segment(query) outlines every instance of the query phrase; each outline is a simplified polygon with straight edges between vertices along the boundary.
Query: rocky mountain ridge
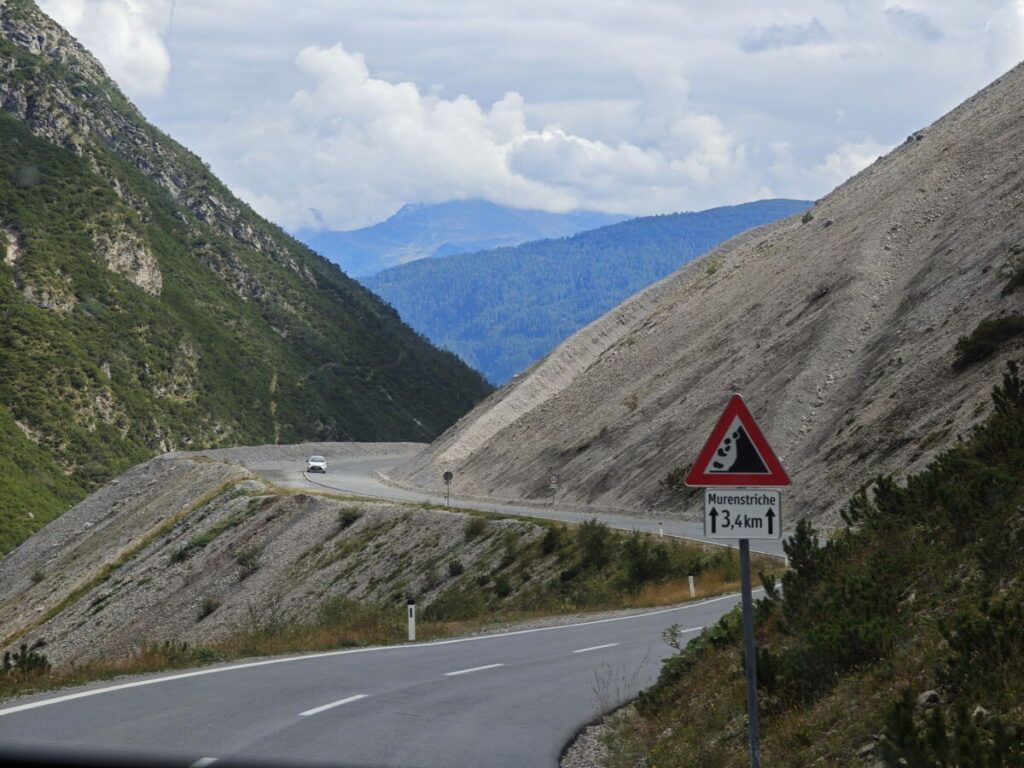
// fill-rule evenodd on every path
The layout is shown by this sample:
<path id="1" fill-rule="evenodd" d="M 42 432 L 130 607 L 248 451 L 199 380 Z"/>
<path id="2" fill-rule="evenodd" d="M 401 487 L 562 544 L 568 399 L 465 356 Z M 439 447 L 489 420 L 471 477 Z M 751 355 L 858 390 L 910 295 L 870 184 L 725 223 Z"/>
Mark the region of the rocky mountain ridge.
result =
<path id="1" fill-rule="evenodd" d="M 822 199 L 806 213 L 744 233 L 636 296 L 573 336 L 518 379 L 495 393 L 394 476 L 399 483 L 437 489 L 442 471 L 452 471 L 465 493 L 506 498 L 544 498 L 549 474 L 561 476 L 559 494 L 567 501 L 689 518 L 701 514 L 701 494 L 679 483 L 732 393 L 741 391 L 794 482 L 786 494 L 787 523 L 807 515 L 830 527 L 851 492 L 880 473 L 903 475 L 921 469 L 937 450 L 969 434 L 986 412 L 988 387 L 1006 358 L 1019 354 L 1021 344 L 1012 327 L 1021 310 L 1022 295 L 1007 288 L 1024 246 L 1024 120 L 1024 68 L 1019 66 Z M 985 319 L 1005 330 L 979 362 L 957 364 L 959 339 L 970 337 Z"/>

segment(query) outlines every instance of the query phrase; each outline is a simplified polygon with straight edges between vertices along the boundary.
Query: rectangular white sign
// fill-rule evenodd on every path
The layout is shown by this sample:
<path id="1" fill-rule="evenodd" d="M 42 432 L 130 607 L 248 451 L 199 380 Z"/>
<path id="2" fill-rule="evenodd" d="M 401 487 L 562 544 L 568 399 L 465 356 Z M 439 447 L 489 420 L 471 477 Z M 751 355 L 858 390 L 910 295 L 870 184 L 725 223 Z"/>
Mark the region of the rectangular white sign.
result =
<path id="1" fill-rule="evenodd" d="M 707 488 L 705 496 L 704 532 L 707 539 L 781 539 L 781 491 L 775 490 L 724 488 Z"/>

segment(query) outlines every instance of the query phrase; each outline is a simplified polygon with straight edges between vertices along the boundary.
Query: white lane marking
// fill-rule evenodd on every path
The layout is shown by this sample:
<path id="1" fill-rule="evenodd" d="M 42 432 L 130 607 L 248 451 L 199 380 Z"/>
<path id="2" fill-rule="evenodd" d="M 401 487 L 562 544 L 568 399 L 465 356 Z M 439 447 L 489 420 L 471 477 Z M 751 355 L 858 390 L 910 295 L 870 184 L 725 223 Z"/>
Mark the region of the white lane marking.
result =
<path id="1" fill-rule="evenodd" d="M 698 602 L 650 612 L 570 624 L 521 630 L 423 643 L 410 643 L 397 645 L 323 652 L 206 668 L 184 673 L 150 678 L 88 690 L 0 709 L 0 717 L 50 705 L 132 688 L 214 674 L 291 662 L 328 658 L 345 655 L 376 652 L 392 652 L 427 647 L 441 646 L 528 634 L 639 619 L 697 608 L 720 601 L 739 598 L 735 593 Z M 764 589 L 755 589 L 756 594 Z"/>
<path id="2" fill-rule="evenodd" d="M 619 643 L 609 643 L 607 644 L 589 647 L 572 651 L 572 653 L 582 653 L 604 649 L 606 648 L 615 647 L 619 645 Z"/>
<path id="3" fill-rule="evenodd" d="M 455 676 L 504 666 L 501 662 L 500 663 L 492 664 L 445 673 L 445 676 Z"/>
<path id="4" fill-rule="evenodd" d="M 207 768 L 217 762 L 219 758 L 213 757 L 203 757 L 198 759 L 188 767 L 191 768 Z"/>
<path id="5" fill-rule="evenodd" d="M 358 694 L 299 713 L 302 717 L 315 715 L 333 708 L 357 701 L 365 698 L 369 695 L 363 694 Z"/>

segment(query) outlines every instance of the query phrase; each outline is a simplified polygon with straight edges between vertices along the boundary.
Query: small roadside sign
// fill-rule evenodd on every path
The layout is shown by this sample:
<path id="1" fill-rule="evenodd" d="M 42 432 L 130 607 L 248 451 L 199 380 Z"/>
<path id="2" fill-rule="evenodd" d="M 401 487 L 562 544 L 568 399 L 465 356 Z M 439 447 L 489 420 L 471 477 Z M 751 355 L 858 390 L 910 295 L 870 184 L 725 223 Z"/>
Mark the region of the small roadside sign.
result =
<path id="1" fill-rule="evenodd" d="M 450 500 L 450 490 L 451 484 L 453 477 L 453 473 L 450 471 L 445 471 L 443 474 L 443 480 L 446 486 L 445 493 L 445 503 L 446 507 L 449 506 Z"/>
<path id="2" fill-rule="evenodd" d="M 790 486 L 789 478 L 761 431 L 740 395 L 734 393 L 684 482 L 688 486 L 707 487 Z"/>
<path id="3" fill-rule="evenodd" d="M 704 533 L 707 539 L 781 539 L 781 492 L 776 490 L 756 489 L 709 489 L 705 493 Z"/>
<path id="4" fill-rule="evenodd" d="M 559 476 L 556 474 L 552 474 L 549 479 L 549 485 L 556 488 L 559 484 Z"/>

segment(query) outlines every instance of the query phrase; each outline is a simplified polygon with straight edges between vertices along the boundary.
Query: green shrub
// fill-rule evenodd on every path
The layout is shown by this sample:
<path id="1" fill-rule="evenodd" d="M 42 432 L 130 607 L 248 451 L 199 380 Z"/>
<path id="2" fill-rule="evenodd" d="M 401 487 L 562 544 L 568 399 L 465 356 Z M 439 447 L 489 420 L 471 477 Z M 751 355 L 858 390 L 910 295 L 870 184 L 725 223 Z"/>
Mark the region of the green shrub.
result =
<path id="1" fill-rule="evenodd" d="M 670 575 L 670 559 L 668 551 L 665 547 L 651 543 L 649 537 L 641 534 L 637 531 L 633 531 L 625 541 L 624 550 L 627 576 L 630 586 L 635 590 L 645 583 L 666 578 Z"/>
<path id="2" fill-rule="evenodd" d="M 358 508 L 352 507 L 345 507 L 338 511 L 337 521 L 339 530 L 343 530 L 351 526 L 361 518 L 362 514 Z"/>
<path id="3" fill-rule="evenodd" d="M 464 567 L 460 561 L 456 559 L 449 561 L 448 568 L 448 572 L 451 577 L 457 577 L 464 573 Z"/>
<path id="4" fill-rule="evenodd" d="M 487 527 L 488 522 L 486 518 L 477 516 L 472 516 L 466 523 L 464 527 L 464 533 L 466 540 L 470 540 L 483 534 Z"/>
<path id="5" fill-rule="evenodd" d="M 952 367 L 959 369 L 988 358 L 1009 341 L 1024 336 L 1024 316 L 1014 314 L 998 317 L 991 317 L 981 321 L 970 335 L 960 337 L 955 347 L 955 356 Z"/>
<path id="6" fill-rule="evenodd" d="M 447 590 L 424 610 L 423 615 L 424 621 L 457 621 L 475 618 L 484 614 L 487 609 L 487 603 L 483 593 L 474 587 L 460 586 L 454 586 Z"/>
<path id="7" fill-rule="evenodd" d="M 904 690 L 900 699 L 886 713 L 884 738 L 880 743 L 881 755 L 885 765 L 894 768 L 905 766 L 927 768 L 934 766 L 961 766 L 975 768 L 998 768 L 1024 765 L 1024 727 L 1018 724 L 1007 725 L 1002 717 L 993 716 L 988 713 L 969 714 L 967 704 L 961 700 L 952 705 L 952 718 L 947 718 L 942 707 L 933 707 L 923 712 L 918 712 L 911 691 Z"/>
<path id="8" fill-rule="evenodd" d="M 581 553 L 581 567 L 600 569 L 608 565 L 611 558 L 611 548 L 612 538 L 610 530 L 607 525 L 599 522 L 595 517 L 579 525 L 576 534 L 576 541 Z"/>
<path id="9" fill-rule="evenodd" d="M 512 588 L 509 579 L 504 575 L 500 575 L 494 578 L 494 589 L 497 597 L 503 599 L 507 597 L 511 594 Z"/>
<path id="10" fill-rule="evenodd" d="M 221 602 L 215 598 L 209 597 L 204 599 L 201 605 L 199 615 L 197 620 L 201 621 L 217 610 L 221 606 Z"/>
<path id="11" fill-rule="evenodd" d="M 1015 291 L 1024 285 L 1024 243 L 1015 245 L 1011 250 L 1009 260 L 1000 271 L 1000 276 L 1004 277 L 1007 281 L 1002 290 L 1000 295 L 1005 296 Z"/>
<path id="12" fill-rule="evenodd" d="M 235 556 L 235 561 L 241 568 L 240 579 L 243 580 L 257 571 L 259 567 L 259 557 L 262 551 L 257 547 L 248 547 L 237 552 Z"/>
<path id="13" fill-rule="evenodd" d="M 541 541 L 540 548 L 542 553 L 546 555 L 550 555 L 562 547 L 562 528 L 557 526 L 552 526 L 547 529 Z"/>
<path id="14" fill-rule="evenodd" d="M 38 651 L 47 644 L 42 640 L 37 640 L 30 648 L 27 643 L 22 643 L 13 654 L 9 651 L 4 652 L 2 670 L 5 676 L 18 676 L 22 677 L 43 675 L 50 671 L 51 665 L 45 654 Z"/>

